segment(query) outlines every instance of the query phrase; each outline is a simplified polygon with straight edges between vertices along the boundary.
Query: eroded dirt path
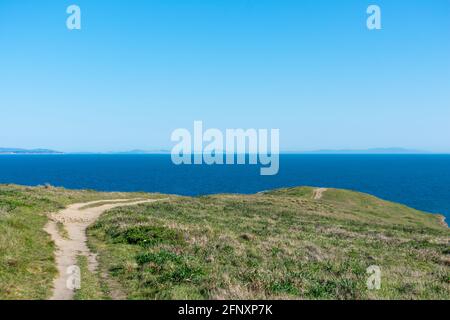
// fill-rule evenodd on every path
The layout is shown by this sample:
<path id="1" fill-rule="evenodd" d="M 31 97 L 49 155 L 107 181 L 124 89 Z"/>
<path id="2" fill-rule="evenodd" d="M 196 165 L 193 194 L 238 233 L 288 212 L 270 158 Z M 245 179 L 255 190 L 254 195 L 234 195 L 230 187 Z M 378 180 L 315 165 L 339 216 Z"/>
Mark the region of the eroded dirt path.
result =
<path id="1" fill-rule="evenodd" d="M 313 191 L 313 198 L 314 200 L 318 200 L 322 198 L 323 193 L 327 191 L 327 188 L 318 188 Z"/>
<path id="2" fill-rule="evenodd" d="M 72 275 L 69 268 L 77 265 L 77 256 L 82 255 L 86 256 L 88 260 L 88 267 L 91 272 L 95 272 L 97 268 L 98 264 L 95 254 L 91 252 L 87 246 L 86 228 L 96 220 L 106 211 L 116 207 L 133 205 L 158 201 L 159 199 L 135 200 L 137 199 L 120 199 L 118 200 L 106 200 L 108 204 L 101 204 L 104 200 L 81 203 L 71 205 L 59 212 L 51 214 L 49 221 L 45 227 L 45 231 L 49 233 L 57 248 L 55 256 L 58 271 L 58 275 L 54 282 L 54 291 L 51 300 L 68 300 L 73 299 L 74 291 L 66 283 Z M 58 222 L 62 223 L 67 233 L 64 237 L 58 228 Z M 84 208 L 82 207 L 98 204 L 98 206 Z"/>

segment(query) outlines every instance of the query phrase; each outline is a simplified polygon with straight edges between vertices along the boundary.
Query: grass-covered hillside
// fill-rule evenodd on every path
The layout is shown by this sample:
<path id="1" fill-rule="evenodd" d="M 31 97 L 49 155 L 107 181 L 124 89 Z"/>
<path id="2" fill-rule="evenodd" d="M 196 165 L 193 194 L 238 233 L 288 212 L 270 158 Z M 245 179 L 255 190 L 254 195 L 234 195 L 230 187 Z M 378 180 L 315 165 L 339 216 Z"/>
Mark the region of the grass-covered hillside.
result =
<path id="1" fill-rule="evenodd" d="M 43 229 L 47 221 L 47 214 L 62 209 L 68 204 L 96 200 L 140 197 L 144 194 L 110 193 L 101 193 L 93 191 L 74 191 L 49 186 L 35 187 L 23 187 L 11 185 L 0 185 L 0 299 L 44 299 L 49 297 L 51 292 L 52 280 L 56 275 L 56 269 L 54 263 L 54 246 L 49 236 Z"/>
<path id="2" fill-rule="evenodd" d="M 443 225 L 439 216 L 424 213 L 361 193 L 331 189 L 324 192 L 321 199 L 314 199 L 313 189 L 304 187 L 280 190 L 253 195 L 220 195 L 195 198 L 181 197 L 155 203 L 115 209 L 102 216 L 88 231 L 91 247 L 98 252 L 102 269 L 121 285 L 125 296 L 132 299 L 377 299 L 383 298 L 418 299 L 449 299 L 450 262 L 449 229 Z M 366 268 L 372 265 L 380 266 L 381 272 L 381 290 L 368 290 Z"/>
<path id="3" fill-rule="evenodd" d="M 82 288 L 74 294 L 77 299 L 127 298 L 132 299 L 323 299 L 354 299 L 377 298 L 425 299 L 429 298 L 450 299 L 449 287 L 450 273 L 449 229 L 443 225 L 439 216 L 425 213 L 359 193 L 330 189 L 322 193 L 321 199 L 314 199 L 314 189 L 305 187 L 279 190 L 252 195 L 219 195 L 193 198 L 189 197 L 165 196 L 158 202 L 114 209 L 107 212 L 88 229 L 89 247 L 98 254 L 100 269 L 95 273 L 88 272 L 86 258 L 80 257 L 79 264 L 82 270 Z M 24 187 L 5 185 L 0 187 L 0 299 L 43 299 L 51 296 L 52 280 L 56 275 L 54 256 L 55 247 L 43 228 L 47 221 L 49 212 L 56 212 L 69 204 L 103 199 L 140 198 L 153 197 L 149 194 L 103 193 L 91 191 L 75 191 L 50 187 Z M 378 265 L 382 270 L 380 290 L 368 290 L 366 268 L 371 265 Z"/>

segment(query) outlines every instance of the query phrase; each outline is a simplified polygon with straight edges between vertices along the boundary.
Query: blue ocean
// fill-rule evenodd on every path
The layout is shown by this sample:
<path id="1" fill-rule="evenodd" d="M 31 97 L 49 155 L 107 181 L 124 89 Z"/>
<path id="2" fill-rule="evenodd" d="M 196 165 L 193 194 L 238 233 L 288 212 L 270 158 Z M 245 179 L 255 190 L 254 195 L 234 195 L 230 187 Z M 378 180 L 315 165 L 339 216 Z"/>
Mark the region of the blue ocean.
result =
<path id="1" fill-rule="evenodd" d="M 24 185 L 41 185 L 47 183 L 52 185 L 75 189 L 93 189 L 101 191 L 138 191 L 157 192 L 184 195 L 201 195 L 219 193 L 253 193 L 270 189 L 295 186 L 310 186 L 342 188 L 365 192 L 387 200 L 398 202 L 428 212 L 444 214 L 450 221 L 450 155 L 300 155 L 286 154 L 280 156 L 280 169 L 277 176 L 260 176 L 260 165 L 186 165 L 176 166 L 171 161 L 170 155 L 71 155 L 0 155 L 0 183 L 12 183 Z"/>

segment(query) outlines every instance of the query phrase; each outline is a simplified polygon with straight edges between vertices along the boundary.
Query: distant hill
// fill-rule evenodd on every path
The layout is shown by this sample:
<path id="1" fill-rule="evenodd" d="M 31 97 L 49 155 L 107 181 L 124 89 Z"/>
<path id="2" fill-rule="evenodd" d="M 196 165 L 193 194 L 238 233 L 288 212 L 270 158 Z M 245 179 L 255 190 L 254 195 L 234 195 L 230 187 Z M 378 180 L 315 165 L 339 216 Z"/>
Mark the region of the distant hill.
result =
<path id="1" fill-rule="evenodd" d="M 336 150 L 330 149 L 302 152 L 309 154 L 426 154 L 430 152 L 420 150 L 400 148 L 371 148 L 369 149 L 364 149 L 360 150 L 356 149 L 346 149 Z"/>
<path id="2" fill-rule="evenodd" d="M 308 151 L 286 151 L 280 152 L 286 154 L 356 154 L 430 154 L 430 152 L 421 150 L 398 148 L 372 148 L 370 149 L 327 149 Z M 57 151 L 49 149 L 32 149 L 10 148 L 0 148 L 0 155 L 3 154 L 64 154 L 64 152 Z M 133 154 L 137 155 L 142 154 L 170 154 L 170 150 L 162 149 L 146 150 L 134 149 L 136 150 L 122 151 L 98 152 L 73 152 L 76 154 Z"/>
<path id="3" fill-rule="evenodd" d="M 109 153 L 118 154 L 167 154 L 171 152 L 168 150 L 163 149 L 159 150 L 144 150 L 137 149 L 133 150 L 127 151 L 109 152 Z"/>
<path id="4" fill-rule="evenodd" d="M 63 153 L 58 151 L 47 149 L 30 149 L 10 148 L 0 148 L 0 154 L 61 154 Z"/>

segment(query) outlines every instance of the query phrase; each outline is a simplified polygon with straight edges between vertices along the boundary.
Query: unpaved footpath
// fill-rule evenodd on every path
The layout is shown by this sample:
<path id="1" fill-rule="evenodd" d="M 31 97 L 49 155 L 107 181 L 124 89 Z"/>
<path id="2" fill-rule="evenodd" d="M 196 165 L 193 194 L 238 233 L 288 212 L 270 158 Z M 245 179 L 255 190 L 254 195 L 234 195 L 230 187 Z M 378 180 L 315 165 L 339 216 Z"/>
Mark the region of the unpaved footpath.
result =
<path id="1" fill-rule="evenodd" d="M 77 265 L 77 256 L 82 255 L 86 256 L 88 260 L 88 267 L 91 272 L 95 272 L 98 264 L 96 259 L 96 255 L 89 250 L 86 243 L 87 239 L 86 232 L 87 227 L 100 217 L 102 213 L 113 208 L 121 206 L 126 206 L 158 201 L 158 199 L 141 200 L 131 199 L 122 199 L 118 200 L 102 200 L 83 203 L 73 204 L 57 213 L 52 213 L 49 217 L 49 221 L 45 227 L 45 231 L 49 233 L 57 248 L 55 257 L 58 271 L 58 276 L 54 281 L 54 291 L 51 300 L 69 300 L 73 299 L 74 291 L 66 284 L 71 274 L 71 267 Z M 62 223 L 67 233 L 65 237 L 58 229 L 58 222 Z M 83 208 L 90 205 L 94 205 L 94 207 Z M 106 204 L 100 204 L 103 202 L 109 202 Z"/>

